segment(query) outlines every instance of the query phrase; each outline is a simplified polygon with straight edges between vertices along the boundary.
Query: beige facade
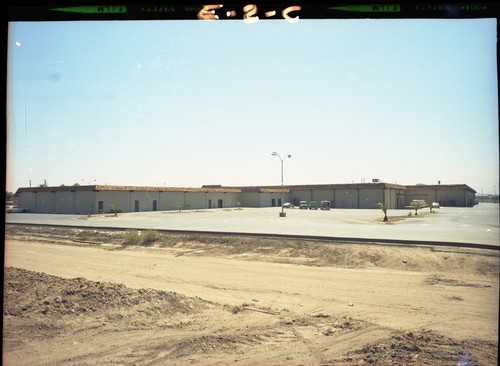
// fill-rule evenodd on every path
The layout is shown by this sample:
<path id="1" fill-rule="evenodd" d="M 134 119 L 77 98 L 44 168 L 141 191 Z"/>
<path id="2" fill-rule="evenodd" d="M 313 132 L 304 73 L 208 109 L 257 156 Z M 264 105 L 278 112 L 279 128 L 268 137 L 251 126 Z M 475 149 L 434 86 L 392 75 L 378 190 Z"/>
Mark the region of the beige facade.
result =
<path id="1" fill-rule="evenodd" d="M 202 209 L 234 207 L 281 207 L 282 203 L 289 202 L 298 205 L 300 201 L 331 201 L 332 208 L 359 209 L 377 209 L 379 203 L 384 203 L 391 209 L 405 208 L 413 199 L 423 199 L 429 203 L 437 202 L 442 206 L 472 207 L 475 203 L 475 191 L 466 185 L 422 185 L 408 186 L 385 183 L 361 183 L 359 184 L 298 185 L 282 187 L 277 186 L 245 187 L 206 186 L 199 188 L 108 186 L 94 185 L 89 186 L 20 188 L 16 193 L 20 208 L 26 208 L 31 212 L 65 214 L 91 214 L 111 212 L 115 207 L 121 212 L 162 211 L 185 209 Z"/>
<path id="2" fill-rule="evenodd" d="M 405 199 L 408 202 L 414 199 L 422 199 L 429 203 L 436 202 L 443 206 L 471 207 L 476 204 L 476 200 L 475 195 L 476 191 L 464 184 L 460 185 L 422 185 L 406 186 Z"/>

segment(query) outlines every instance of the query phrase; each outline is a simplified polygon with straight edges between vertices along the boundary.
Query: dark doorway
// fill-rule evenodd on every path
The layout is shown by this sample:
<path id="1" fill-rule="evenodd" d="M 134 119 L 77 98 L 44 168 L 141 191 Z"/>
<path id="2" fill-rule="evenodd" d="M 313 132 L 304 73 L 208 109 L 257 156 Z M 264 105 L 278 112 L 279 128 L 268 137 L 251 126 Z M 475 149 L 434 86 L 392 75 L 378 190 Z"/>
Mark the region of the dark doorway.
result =
<path id="1" fill-rule="evenodd" d="M 224 200 L 220 199 L 218 201 L 218 208 L 223 208 L 223 201 Z"/>
<path id="2" fill-rule="evenodd" d="M 212 208 L 212 201 L 210 198 L 208 201 L 208 208 Z"/>
<path id="3" fill-rule="evenodd" d="M 271 201 L 271 206 L 274 207 L 276 206 L 276 201 L 273 197 Z"/>
<path id="4" fill-rule="evenodd" d="M 157 201 L 155 200 L 153 200 L 153 211 L 157 211 Z"/>
<path id="5" fill-rule="evenodd" d="M 99 213 L 103 213 L 104 212 L 104 208 L 103 201 L 98 201 L 98 211 Z"/>
<path id="6" fill-rule="evenodd" d="M 139 212 L 139 200 L 135 200 L 135 212 Z"/>

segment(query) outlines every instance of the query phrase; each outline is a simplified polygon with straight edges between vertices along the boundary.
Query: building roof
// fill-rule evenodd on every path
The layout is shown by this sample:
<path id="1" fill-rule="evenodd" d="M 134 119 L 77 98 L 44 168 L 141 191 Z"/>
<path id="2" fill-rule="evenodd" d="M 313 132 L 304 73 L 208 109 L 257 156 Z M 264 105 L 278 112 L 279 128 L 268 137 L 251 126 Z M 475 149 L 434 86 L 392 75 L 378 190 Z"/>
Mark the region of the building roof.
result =
<path id="1" fill-rule="evenodd" d="M 341 189 L 373 188 L 380 189 L 389 188 L 406 190 L 406 186 L 397 184 L 387 183 L 347 183 L 345 184 L 315 184 L 293 185 L 287 185 L 283 186 L 284 192 L 289 192 L 292 190 L 298 190 L 303 189 L 307 190 L 314 189 L 322 189 L 326 190 Z M 277 191 L 281 191 L 281 186 L 241 186 L 242 191 L 248 191 L 252 189 L 268 190 Z"/>
<path id="2" fill-rule="evenodd" d="M 246 192 L 269 193 L 281 193 L 282 186 L 246 186 L 234 187 L 218 185 L 205 185 L 200 188 L 184 187 L 129 186 L 107 185 L 80 185 L 78 186 L 40 187 L 24 187 L 17 190 L 16 195 L 25 192 L 56 192 L 79 191 L 141 191 L 164 192 L 188 192 L 211 193 L 235 193 Z M 442 184 L 436 185 L 403 185 L 388 183 L 349 183 L 345 184 L 320 184 L 298 185 L 289 185 L 283 186 L 283 193 L 289 193 L 293 190 L 309 190 L 313 189 L 320 190 L 347 189 L 365 189 L 369 188 L 378 189 L 398 189 L 402 190 L 423 189 L 464 189 L 475 193 L 477 192 L 466 184 L 456 184 L 446 185 Z"/>
<path id="3" fill-rule="evenodd" d="M 24 192 L 56 192 L 79 191 L 133 191 L 178 192 L 189 192 L 212 193 L 238 193 L 242 190 L 238 188 L 222 187 L 224 188 L 203 188 L 181 187 L 169 187 L 137 186 L 128 186 L 106 185 L 83 185 L 81 186 L 70 186 L 48 187 L 32 187 L 28 188 L 24 187 L 17 190 L 16 194 Z"/>
<path id="4" fill-rule="evenodd" d="M 474 193 L 477 193 L 474 189 L 469 186 L 465 184 L 441 184 L 433 185 L 417 184 L 415 185 L 407 185 L 406 188 L 410 190 L 413 189 L 449 189 L 466 190 L 470 191 Z"/>

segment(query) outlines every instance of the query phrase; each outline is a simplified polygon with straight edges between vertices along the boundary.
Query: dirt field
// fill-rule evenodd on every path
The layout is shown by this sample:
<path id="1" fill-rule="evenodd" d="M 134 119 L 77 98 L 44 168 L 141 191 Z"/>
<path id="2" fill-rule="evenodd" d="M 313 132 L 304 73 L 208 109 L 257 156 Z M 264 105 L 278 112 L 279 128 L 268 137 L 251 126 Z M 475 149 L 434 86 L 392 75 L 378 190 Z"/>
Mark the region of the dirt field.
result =
<path id="1" fill-rule="evenodd" d="M 257 238 L 171 235 L 158 234 L 147 244 L 125 245 L 129 234 L 121 232 L 6 226 L 4 285 L 3 365 L 385 365 L 498 365 L 499 256 L 497 251 L 443 248 L 342 244 Z"/>

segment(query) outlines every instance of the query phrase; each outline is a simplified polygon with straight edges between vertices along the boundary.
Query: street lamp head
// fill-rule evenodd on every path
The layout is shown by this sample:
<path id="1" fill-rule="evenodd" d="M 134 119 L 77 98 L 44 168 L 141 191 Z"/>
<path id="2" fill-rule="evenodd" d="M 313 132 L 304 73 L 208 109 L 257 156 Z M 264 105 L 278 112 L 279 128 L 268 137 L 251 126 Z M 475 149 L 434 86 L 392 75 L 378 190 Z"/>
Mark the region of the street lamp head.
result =
<path id="1" fill-rule="evenodd" d="M 292 155 L 288 154 L 287 157 L 290 158 L 291 158 Z"/>
<path id="2" fill-rule="evenodd" d="M 272 154 L 272 156 L 276 156 L 279 154 L 276 152 L 272 152 L 271 156 Z"/>

